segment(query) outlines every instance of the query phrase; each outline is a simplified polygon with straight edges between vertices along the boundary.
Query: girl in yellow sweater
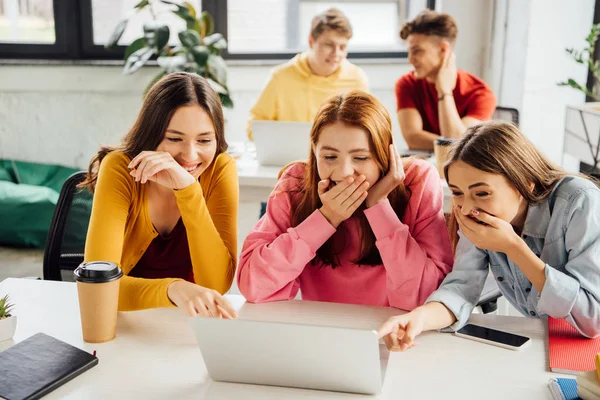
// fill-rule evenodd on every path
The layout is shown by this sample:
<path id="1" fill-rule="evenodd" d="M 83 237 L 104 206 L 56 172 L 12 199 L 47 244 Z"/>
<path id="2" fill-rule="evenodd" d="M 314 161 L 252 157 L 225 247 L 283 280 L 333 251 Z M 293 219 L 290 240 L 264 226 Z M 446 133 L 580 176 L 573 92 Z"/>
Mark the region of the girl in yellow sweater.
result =
<path id="1" fill-rule="evenodd" d="M 87 178 L 82 184 L 95 193 L 85 252 L 85 261 L 105 260 L 119 264 L 124 272 L 119 295 L 119 310 L 124 311 L 176 305 L 192 316 L 235 317 L 235 311 L 222 296 L 230 287 L 236 268 L 238 188 L 235 161 L 227 154 L 222 110 L 219 98 L 206 80 L 194 74 L 172 73 L 160 80 L 149 91 L 134 125 L 117 148 L 104 147 L 91 161 Z"/>

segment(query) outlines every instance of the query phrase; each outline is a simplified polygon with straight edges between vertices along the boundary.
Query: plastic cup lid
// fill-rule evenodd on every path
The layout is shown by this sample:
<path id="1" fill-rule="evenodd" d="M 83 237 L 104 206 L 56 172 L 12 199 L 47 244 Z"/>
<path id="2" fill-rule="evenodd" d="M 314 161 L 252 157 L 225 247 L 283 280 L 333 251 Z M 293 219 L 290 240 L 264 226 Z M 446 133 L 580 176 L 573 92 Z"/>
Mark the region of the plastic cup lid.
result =
<path id="1" fill-rule="evenodd" d="M 111 262 L 101 261 L 95 261 L 93 262 L 83 263 L 77 268 L 73 272 L 76 281 L 87 283 L 103 283 L 113 281 L 122 277 L 123 273 L 119 266 Z"/>
<path id="2" fill-rule="evenodd" d="M 445 146 L 454 144 L 457 140 L 457 139 L 448 138 L 446 137 L 440 137 L 436 139 L 435 143 L 438 145 Z"/>

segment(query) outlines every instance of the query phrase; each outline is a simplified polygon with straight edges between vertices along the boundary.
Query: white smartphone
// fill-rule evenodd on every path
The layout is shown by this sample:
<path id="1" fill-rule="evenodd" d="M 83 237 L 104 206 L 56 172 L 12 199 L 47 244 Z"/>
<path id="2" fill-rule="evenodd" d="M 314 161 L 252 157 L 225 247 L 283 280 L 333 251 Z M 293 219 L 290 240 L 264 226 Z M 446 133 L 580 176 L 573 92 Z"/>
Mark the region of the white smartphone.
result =
<path id="1" fill-rule="evenodd" d="M 472 324 L 467 324 L 461 329 L 455 332 L 455 335 L 461 337 L 489 344 L 513 350 L 521 350 L 529 346 L 532 340 L 528 337 L 518 335 Z"/>

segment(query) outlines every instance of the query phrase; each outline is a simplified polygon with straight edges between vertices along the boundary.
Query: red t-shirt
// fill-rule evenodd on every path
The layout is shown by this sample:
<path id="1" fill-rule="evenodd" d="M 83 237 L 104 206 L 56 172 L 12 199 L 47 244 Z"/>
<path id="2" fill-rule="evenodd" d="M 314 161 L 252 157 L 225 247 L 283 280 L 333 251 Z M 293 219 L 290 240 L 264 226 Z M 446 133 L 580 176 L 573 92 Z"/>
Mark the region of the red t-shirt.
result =
<path id="1" fill-rule="evenodd" d="M 414 72 L 412 71 L 397 79 L 395 89 L 397 104 L 397 110 L 408 108 L 415 108 L 422 117 L 424 130 L 440 135 L 438 112 L 438 95 L 434 84 L 429 82 L 425 79 L 418 79 L 414 77 Z M 461 118 L 468 116 L 482 121 L 491 119 L 493 113 L 496 107 L 496 97 L 484 81 L 477 77 L 463 70 L 457 70 L 457 82 L 453 94 L 458 113 Z"/>

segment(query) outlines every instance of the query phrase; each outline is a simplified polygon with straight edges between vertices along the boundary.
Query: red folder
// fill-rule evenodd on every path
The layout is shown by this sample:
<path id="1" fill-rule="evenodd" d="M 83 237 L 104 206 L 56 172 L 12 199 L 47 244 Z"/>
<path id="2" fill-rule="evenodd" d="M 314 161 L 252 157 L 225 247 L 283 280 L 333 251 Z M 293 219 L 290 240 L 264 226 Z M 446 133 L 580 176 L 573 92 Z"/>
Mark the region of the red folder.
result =
<path id="1" fill-rule="evenodd" d="M 555 319 L 548 316 L 548 329 L 549 351 L 550 368 L 552 372 L 573 374 L 577 374 L 588 371 L 595 370 L 595 355 L 600 352 L 600 337 L 594 339 L 590 339 L 583 336 L 563 319 Z"/>

